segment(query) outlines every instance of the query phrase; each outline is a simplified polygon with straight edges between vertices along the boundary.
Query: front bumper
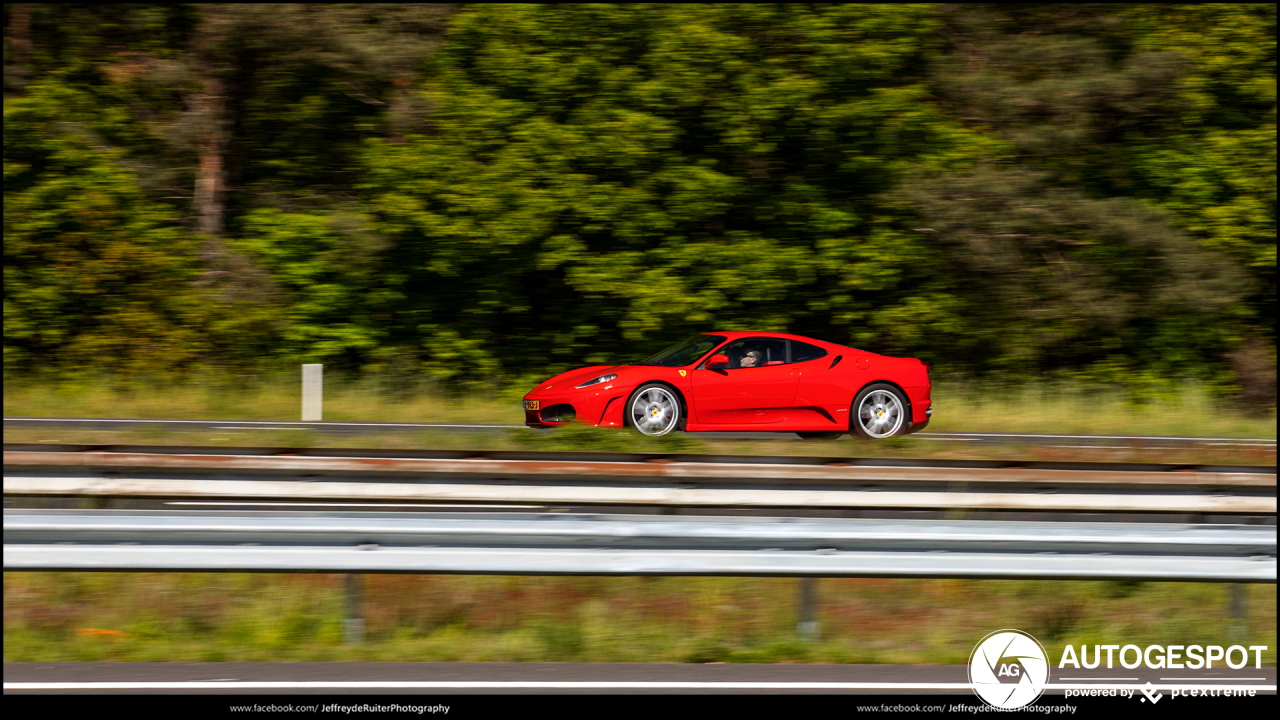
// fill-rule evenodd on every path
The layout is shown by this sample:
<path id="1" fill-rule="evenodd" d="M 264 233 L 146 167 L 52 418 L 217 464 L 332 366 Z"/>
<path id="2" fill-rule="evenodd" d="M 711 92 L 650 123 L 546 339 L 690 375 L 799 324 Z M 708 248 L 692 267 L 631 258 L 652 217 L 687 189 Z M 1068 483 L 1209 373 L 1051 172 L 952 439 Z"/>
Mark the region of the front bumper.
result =
<path id="1" fill-rule="evenodd" d="M 526 425 L 537 427 L 557 427 L 569 424 L 577 417 L 580 411 L 578 405 L 572 401 L 578 398 L 567 398 L 563 397 L 545 398 L 540 397 L 522 400 L 522 407 L 524 407 Z M 539 409 L 535 410 L 528 409 L 527 402 L 532 399 L 538 400 Z M 566 406 L 571 412 L 565 412 Z"/>
<path id="2" fill-rule="evenodd" d="M 559 427 L 574 422 L 594 426 L 599 424 L 610 401 L 619 398 L 624 394 L 622 390 L 610 387 L 597 390 L 593 388 L 572 392 L 541 394 L 532 394 L 522 399 L 522 409 L 525 401 L 538 401 L 539 407 L 537 411 L 525 409 L 525 425 L 532 427 Z M 573 416 L 566 419 L 564 414 L 557 409 L 563 406 L 569 406 L 572 410 Z"/>
<path id="3" fill-rule="evenodd" d="M 591 398 L 583 393 L 566 394 L 534 397 L 527 397 L 522 400 L 522 407 L 525 407 L 525 424 L 532 427 L 560 427 L 576 421 L 594 425 L 599 417 L 600 411 L 592 407 Z M 528 400 L 536 400 L 539 404 L 539 410 L 529 410 L 525 404 Z"/>

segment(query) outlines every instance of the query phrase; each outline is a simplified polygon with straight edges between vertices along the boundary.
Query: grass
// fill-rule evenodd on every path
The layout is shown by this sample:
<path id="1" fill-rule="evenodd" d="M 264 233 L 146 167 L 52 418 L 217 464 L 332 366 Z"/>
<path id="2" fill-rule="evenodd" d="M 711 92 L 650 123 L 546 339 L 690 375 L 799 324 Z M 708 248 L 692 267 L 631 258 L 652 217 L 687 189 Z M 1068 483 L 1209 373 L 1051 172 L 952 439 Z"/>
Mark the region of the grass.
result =
<path id="1" fill-rule="evenodd" d="M 348 645 L 342 639 L 342 576 L 298 574 L 9 573 L 4 579 L 4 661 L 452 661 L 965 663 L 976 641 L 997 628 L 1016 627 L 1037 636 L 1055 659 L 1068 644 L 1264 644 L 1263 663 L 1276 664 L 1276 585 L 1245 585 L 1248 618 L 1243 633 L 1233 636 L 1226 584 L 874 579 L 823 579 L 819 581 L 821 636 L 816 643 L 804 643 L 795 633 L 797 580 L 773 578 L 523 577 L 477 576 L 364 576 L 366 642 Z"/>
<path id="2" fill-rule="evenodd" d="M 1250 417 L 1236 409 L 1230 400 L 1216 398 L 1199 385 L 1172 386 L 1137 403 L 1122 389 L 1065 382 L 1011 387 L 951 382 L 934 386 L 935 416 L 929 430 L 1041 433 L 1129 434 L 1276 438 L 1276 410 L 1264 417 Z M 300 378 L 294 374 L 265 377 L 215 377 L 179 384 L 141 384 L 125 388 L 94 380 L 54 381 L 17 378 L 6 379 L 4 395 L 4 416 L 280 420 L 297 420 L 300 415 Z M 417 381 L 371 377 L 352 379 L 329 375 L 325 384 L 324 419 L 336 421 L 523 423 L 519 400 L 528 388 L 514 385 L 480 388 L 460 396 Z"/>
<path id="3" fill-rule="evenodd" d="M 275 420 L 299 420 L 301 401 L 300 376 L 276 375 L 247 377 L 213 376 L 184 383 L 140 383 L 124 386 L 93 380 L 45 381 L 19 378 L 7 380 L 4 395 L 4 416 Z M 444 391 L 428 383 L 375 377 L 353 379 L 330 373 L 324 380 L 324 419 L 329 421 L 448 422 L 523 424 L 524 418 L 519 401 L 528 388 L 482 389 L 465 396 Z"/>
<path id="4" fill-rule="evenodd" d="M 1216 398 L 1203 387 L 1193 384 L 1171 387 L 1138 403 L 1121 389 L 1069 383 L 1049 383 L 1015 388 L 986 390 L 974 384 L 941 385 L 934 390 L 935 420 L 928 429 L 944 431 L 1183 436 L 1192 437 L 1276 437 L 1276 418 L 1274 409 L 1265 417 L 1250 416 L 1239 410 L 1229 399 Z"/>

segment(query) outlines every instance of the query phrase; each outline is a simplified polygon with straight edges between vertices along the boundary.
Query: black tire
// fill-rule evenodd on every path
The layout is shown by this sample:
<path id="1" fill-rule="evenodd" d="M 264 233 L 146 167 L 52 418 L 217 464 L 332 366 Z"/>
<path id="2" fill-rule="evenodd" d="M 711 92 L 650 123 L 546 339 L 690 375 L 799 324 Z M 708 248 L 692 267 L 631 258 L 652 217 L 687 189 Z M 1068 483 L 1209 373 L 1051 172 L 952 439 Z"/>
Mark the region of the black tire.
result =
<path id="1" fill-rule="evenodd" d="M 825 440 L 841 438 L 845 433 L 837 431 L 798 431 L 796 434 L 801 438 L 806 440 L 817 439 Z"/>
<path id="2" fill-rule="evenodd" d="M 874 383 L 862 389 L 855 398 L 850 411 L 850 429 L 853 436 L 868 439 L 885 439 L 906 434 L 910 426 L 909 405 L 906 399 L 898 389 L 886 383 Z M 864 415 L 864 410 L 871 411 Z"/>
<path id="3" fill-rule="evenodd" d="M 654 382 L 645 384 L 637 388 L 629 397 L 623 409 L 625 425 L 646 436 L 655 437 L 666 435 L 683 427 L 685 410 L 683 400 L 679 392 L 665 383 Z M 656 417 L 656 422 L 637 422 L 637 418 Z"/>

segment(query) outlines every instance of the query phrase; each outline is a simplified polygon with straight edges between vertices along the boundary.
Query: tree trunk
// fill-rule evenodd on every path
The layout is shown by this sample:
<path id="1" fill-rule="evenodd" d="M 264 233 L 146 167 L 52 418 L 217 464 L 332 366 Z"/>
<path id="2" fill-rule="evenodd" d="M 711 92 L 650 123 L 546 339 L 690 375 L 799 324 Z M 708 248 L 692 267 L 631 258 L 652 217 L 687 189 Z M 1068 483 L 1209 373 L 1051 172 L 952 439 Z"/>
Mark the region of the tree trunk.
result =
<path id="1" fill-rule="evenodd" d="M 194 195 L 194 207 L 197 217 L 197 231 L 205 237 L 205 257 L 210 259 L 221 254 L 225 173 L 226 130 L 225 125 L 225 99 L 222 89 L 222 82 L 206 67 L 201 79 L 202 93 L 195 98 L 194 104 L 201 116 L 202 133 L 199 139 L 199 159 Z"/>
<path id="2" fill-rule="evenodd" d="M 8 46 L 4 66 L 4 91 L 6 98 L 25 87 L 31 76 L 31 70 L 28 64 L 32 47 L 30 24 L 31 18 L 31 6 L 25 3 L 10 5 L 10 16 L 6 36 Z"/>
<path id="3" fill-rule="evenodd" d="M 400 144 L 405 141 L 404 132 L 410 120 L 408 116 L 410 109 L 410 90 L 412 83 L 411 76 L 402 73 L 393 80 L 392 98 L 388 115 L 389 141 L 395 144 Z"/>
<path id="4" fill-rule="evenodd" d="M 13 62 L 24 62 L 31 47 L 30 32 L 30 4 L 22 3 L 15 3 L 10 6 L 10 22 L 9 33 Z"/>

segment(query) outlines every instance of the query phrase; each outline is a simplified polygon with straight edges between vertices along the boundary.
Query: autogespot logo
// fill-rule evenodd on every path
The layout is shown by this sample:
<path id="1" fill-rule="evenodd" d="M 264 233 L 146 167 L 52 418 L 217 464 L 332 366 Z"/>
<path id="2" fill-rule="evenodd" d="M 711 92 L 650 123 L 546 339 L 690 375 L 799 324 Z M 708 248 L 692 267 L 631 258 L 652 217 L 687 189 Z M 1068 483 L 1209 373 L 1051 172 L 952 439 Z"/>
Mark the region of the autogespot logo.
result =
<path id="1" fill-rule="evenodd" d="M 1001 709 L 1015 709 L 1023 707 L 1038 699 L 1049 679 L 1049 665 L 1044 648 L 1033 636 L 1018 630 L 1000 630 L 987 635 L 974 648 L 969 664 L 969 679 L 976 694 L 988 704 Z"/>

